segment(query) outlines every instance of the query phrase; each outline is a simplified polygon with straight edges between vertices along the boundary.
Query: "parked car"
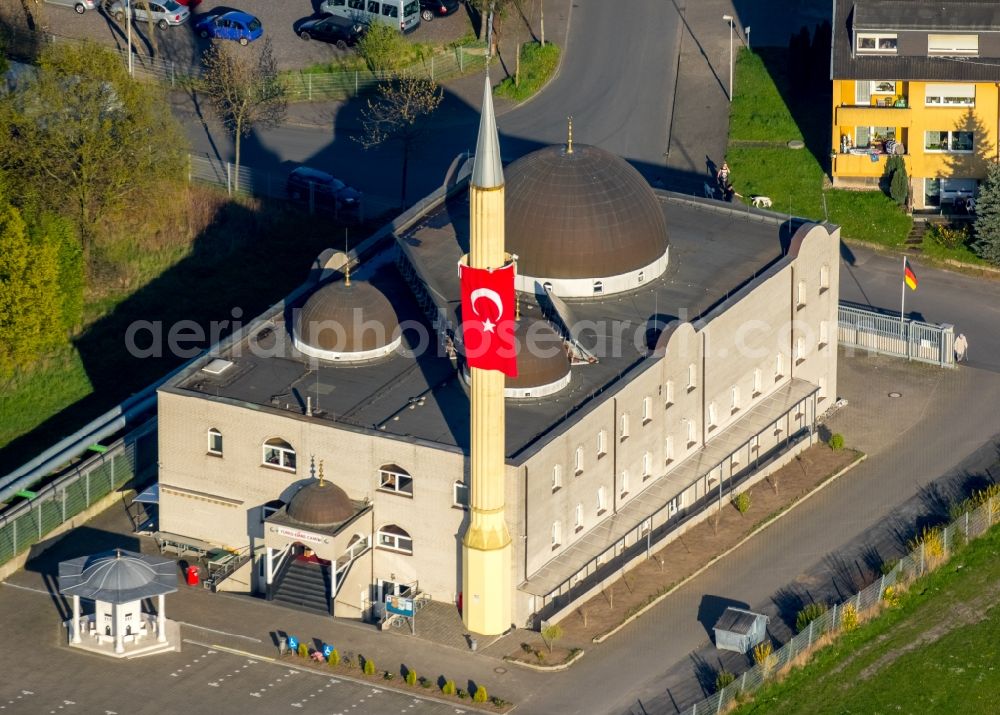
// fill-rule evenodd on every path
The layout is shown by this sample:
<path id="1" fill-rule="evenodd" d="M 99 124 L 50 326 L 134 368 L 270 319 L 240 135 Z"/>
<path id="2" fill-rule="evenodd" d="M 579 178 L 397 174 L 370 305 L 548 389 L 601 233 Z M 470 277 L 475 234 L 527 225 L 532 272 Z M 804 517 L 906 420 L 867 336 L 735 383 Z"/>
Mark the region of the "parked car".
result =
<path id="1" fill-rule="evenodd" d="M 177 2 L 190 8 L 194 8 L 201 3 L 201 0 L 176 0 Z"/>
<path id="2" fill-rule="evenodd" d="M 195 28 L 200 37 L 238 41 L 242 46 L 259 38 L 263 33 L 261 22 L 255 16 L 239 11 L 230 11 L 217 15 L 210 15 L 197 22 Z"/>
<path id="3" fill-rule="evenodd" d="M 419 0 L 421 10 L 420 14 L 423 21 L 430 22 L 436 17 L 445 17 L 457 11 L 461 5 L 460 0 Z"/>
<path id="4" fill-rule="evenodd" d="M 359 207 L 363 196 L 361 192 L 347 185 L 326 172 L 308 167 L 299 167 L 290 172 L 286 185 L 286 193 L 293 202 L 309 203 L 311 195 L 315 207 L 353 210 Z"/>
<path id="5" fill-rule="evenodd" d="M 45 0 L 46 3 L 61 6 L 73 8 L 78 14 L 82 14 L 88 10 L 95 10 L 98 6 L 98 0 Z"/>
<path id="6" fill-rule="evenodd" d="M 405 34 L 416 29 L 420 22 L 419 5 L 418 0 L 323 0 L 319 8 L 319 12 L 342 17 L 367 25 L 373 22 L 382 22 L 398 29 Z"/>
<path id="7" fill-rule="evenodd" d="M 108 12 L 120 23 L 125 22 L 126 12 L 126 7 L 131 6 L 132 21 L 145 22 L 152 21 L 161 29 L 186 23 L 190 17 L 190 10 L 175 0 L 132 0 L 127 4 L 122 0 L 115 0 L 108 8 Z"/>
<path id="8" fill-rule="evenodd" d="M 342 17 L 327 15 L 303 22 L 298 29 L 299 36 L 304 40 L 315 39 L 336 45 L 339 49 L 344 50 L 349 46 L 354 46 L 363 34 L 365 30 L 365 25 Z"/>

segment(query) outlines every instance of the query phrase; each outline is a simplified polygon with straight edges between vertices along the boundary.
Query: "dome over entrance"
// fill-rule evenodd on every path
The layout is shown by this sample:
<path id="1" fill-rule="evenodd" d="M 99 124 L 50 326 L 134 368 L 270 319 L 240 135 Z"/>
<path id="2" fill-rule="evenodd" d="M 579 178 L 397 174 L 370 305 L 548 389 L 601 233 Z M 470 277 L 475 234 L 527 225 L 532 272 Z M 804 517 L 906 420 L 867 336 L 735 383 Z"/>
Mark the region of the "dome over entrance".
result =
<path id="1" fill-rule="evenodd" d="M 518 255 L 519 289 L 539 292 L 542 283 L 550 282 L 559 296 L 581 297 L 629 290 L 665 271 L 669 245 L 663 211 L 655 193 L 636 169 L 619 157 L 592 145 L 571 145 L 542 148 L 519 159 L 506 169 L 506 250 Z"/>
<path id="2" fill-rule="evenodd" d="M 293 336 L 295 347 L 306 355 L 332 361 L 354 361 L 365 360 L 389 354 L 399 346 L 401 338 L 397 316 L 388 298 L 370 282 L 346 278 L 327 283 L 316 289 L 297 312 L 294 323 Z"/>
<path id="3" fill-rule="evenodd" d="M 553 394 L 569 384 L 571 377 L 571 370 L 564 343 L 561 337 L 547 321 L 523 317 L 518 321 L 516 329 L 518 376 L 505 378 L 505 398 L 535 398 Z"/>
<path id="4" fill-rule="evenodd" d="M 288 517 L 305 525 L 320 527 L 338 524 L 352 517 L 357 511 L 345 491 L 325 479 L 316 479 L 301 488 L 291 498 L 286 511 Z"/>

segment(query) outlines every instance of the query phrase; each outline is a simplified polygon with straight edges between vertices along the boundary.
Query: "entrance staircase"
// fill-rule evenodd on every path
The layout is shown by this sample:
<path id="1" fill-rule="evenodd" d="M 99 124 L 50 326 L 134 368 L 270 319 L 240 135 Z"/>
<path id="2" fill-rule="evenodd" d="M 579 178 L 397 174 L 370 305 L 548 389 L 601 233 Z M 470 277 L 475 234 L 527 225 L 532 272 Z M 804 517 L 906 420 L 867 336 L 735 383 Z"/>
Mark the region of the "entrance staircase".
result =
<path id="1" fill-rule="evenodd" d="M 271 599 L 289 607 L 314 613 L 330 615 L 330 602 L 328 596 L 330 592 L 330 568 L 296 559 L 291 562 L 276 583 L 272 585 Z"/>

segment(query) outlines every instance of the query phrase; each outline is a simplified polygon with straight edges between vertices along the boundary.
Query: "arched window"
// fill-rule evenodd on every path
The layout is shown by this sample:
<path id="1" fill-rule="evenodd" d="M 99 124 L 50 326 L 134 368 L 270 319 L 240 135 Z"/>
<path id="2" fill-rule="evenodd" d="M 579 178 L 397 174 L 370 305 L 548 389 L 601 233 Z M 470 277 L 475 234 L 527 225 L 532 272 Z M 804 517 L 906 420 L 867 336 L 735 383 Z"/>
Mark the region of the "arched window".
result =
<path id="1" fill-rule="evenodd" d="M 293 471 L 296 469 L 296 454 L 294 448 L 287 442 L 279 438 L 273 438 L 266 441 L 263 446 L 263 456 L 262 461 L 265 466 Z"/>
<path id="2" fill-rule="evenodd" d="M 397 526 L 392 524 L 381 527 L 377 532 L 377 544 L 379 548 L 405 554 L 412 554 L 413 550 L 413 542 L 408 532 Z"/>
<path id="3" fill-rule="evenodd" d="M 207 433 L 207 450 L 209 454 L 220 456 L 223 454 L 223 437 L 221 432 L 215 428 L 210 428 Z"/>
<path id="4" fill-rule="evenodd" d="M 412 478 L 408 472 L 396 464 L 387 464 L 380 467 L 379 474 L 379 490 L 410 496 L 413 494 L 413 482 Z"/>

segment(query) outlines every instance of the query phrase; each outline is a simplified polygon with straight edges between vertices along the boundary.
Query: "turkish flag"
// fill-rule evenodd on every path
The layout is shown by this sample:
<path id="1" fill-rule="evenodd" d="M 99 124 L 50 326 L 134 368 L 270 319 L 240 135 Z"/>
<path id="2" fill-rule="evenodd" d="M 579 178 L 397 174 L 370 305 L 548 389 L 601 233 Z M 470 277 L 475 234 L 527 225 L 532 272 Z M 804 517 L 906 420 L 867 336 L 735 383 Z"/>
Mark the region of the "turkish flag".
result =
<path id="1" fill-rule="evenodd" d="M 462 327 L 466 359 L 469 366 L 486 370 L 497 370 L 511 377 L 517 377 L 515 320 L 514 264 L 496 270 L 476 269 L 460 264 Z"/>

